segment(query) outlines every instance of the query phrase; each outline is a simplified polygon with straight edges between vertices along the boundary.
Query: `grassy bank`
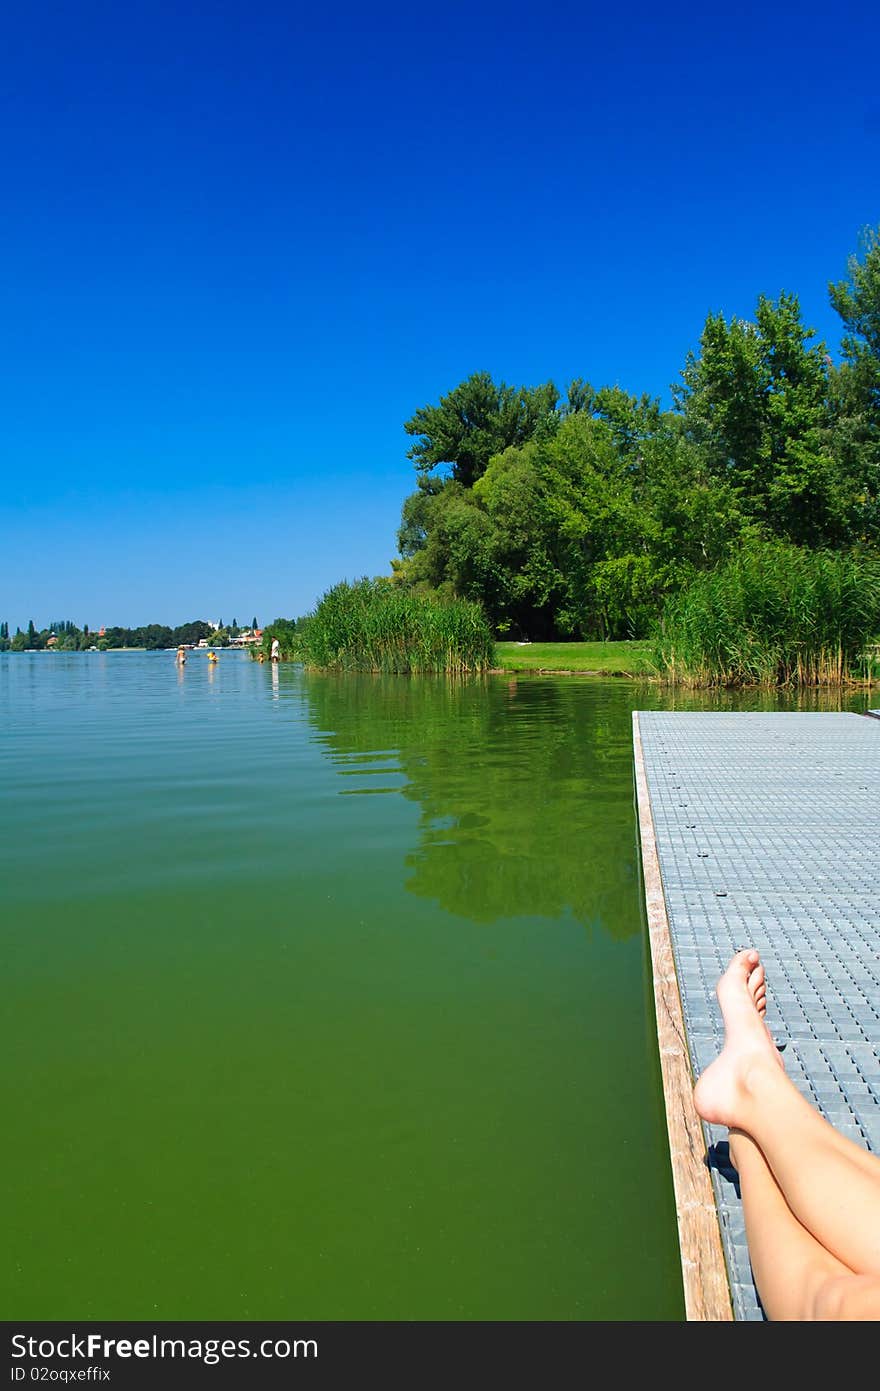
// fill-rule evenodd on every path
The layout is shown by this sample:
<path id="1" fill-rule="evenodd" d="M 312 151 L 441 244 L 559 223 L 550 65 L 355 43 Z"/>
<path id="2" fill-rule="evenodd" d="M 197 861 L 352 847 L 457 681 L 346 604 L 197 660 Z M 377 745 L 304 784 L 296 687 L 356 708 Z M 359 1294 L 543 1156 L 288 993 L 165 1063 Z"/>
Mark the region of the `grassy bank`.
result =
<path id="1" fill-rule="evenodd" d="M 875 555 L 811 551 L 778 543 L 754 545 L 728 564 L 696 578 L 688 588 L 667 603 L 654 648 L 655 663 L 667 681 L 691 687 L 732 686 L 799 687 L 871 682 L 876 664 L 869 654 L 880 614 L 880 561 Z"/>
<path id="2" fill-rule="evenodd" d="M 343 581 L 325 594 L 314 612 L 297 624 L 295 651 L 307 667 L 330 671 L 462 675 L 487 671 L 493 664 L 493 639 L 482 607 L 465 600 L 445 600 L 433 595 L 419 594 L 397 588 L 388 581 L 364 579 L 351 584 Z"/>
<path id="3" fill-rule="evenodd" d="M 496 665 L 506 671 L 534 671 L 636 676 L 651 674 L 651 643 L 643 641 L 623 641 L 595 642 L 534 643 L 520 644 L 512 642 L 496 643 Z"/>

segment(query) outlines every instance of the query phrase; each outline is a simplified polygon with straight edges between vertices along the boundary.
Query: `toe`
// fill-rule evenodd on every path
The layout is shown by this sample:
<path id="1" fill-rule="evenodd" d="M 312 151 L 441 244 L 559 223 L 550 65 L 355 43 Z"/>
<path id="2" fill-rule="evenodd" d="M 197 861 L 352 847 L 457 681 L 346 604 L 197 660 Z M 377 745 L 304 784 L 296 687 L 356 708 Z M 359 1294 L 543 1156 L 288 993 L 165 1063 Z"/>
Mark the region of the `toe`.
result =
<path id="1" fill-rule="evenodd" d="M 759 962 L 758 953 L 752 949 L 745 949 L 736 953 L 729 963 L 724 975 L 728 975 L 748 978 L 753 973 Z"/>

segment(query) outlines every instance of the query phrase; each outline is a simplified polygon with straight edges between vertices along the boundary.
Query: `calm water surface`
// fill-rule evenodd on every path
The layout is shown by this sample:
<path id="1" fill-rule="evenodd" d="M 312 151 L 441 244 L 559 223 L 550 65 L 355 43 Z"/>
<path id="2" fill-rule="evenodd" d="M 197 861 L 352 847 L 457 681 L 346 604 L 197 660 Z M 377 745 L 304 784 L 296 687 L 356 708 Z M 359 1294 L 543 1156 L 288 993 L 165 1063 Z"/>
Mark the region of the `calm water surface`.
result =
<path id="1" fill-rule="evenodd" d="M 446 681 L 312 676 L 225 653 L 214 672 L 197 656 L 178 674 L 171 653 L 0 657 L 3 728 L 0 828 L 7 1019 L 3 1205 L 10 1221 L 0 1299 L 5 1318 L 665 1319 L 682 1316 L 676 1235 L 646 965 L 632 796 L 630 709 L 662 698 L 624 683 L 532 678 L 450 686 Z"/>

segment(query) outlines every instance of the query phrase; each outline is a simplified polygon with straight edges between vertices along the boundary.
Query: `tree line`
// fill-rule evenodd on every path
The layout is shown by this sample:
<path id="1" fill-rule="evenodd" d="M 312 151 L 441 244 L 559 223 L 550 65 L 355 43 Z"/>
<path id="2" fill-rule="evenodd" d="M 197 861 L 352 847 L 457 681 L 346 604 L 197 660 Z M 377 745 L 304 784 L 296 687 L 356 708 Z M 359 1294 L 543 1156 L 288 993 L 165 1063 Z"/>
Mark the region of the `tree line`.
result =
<path id="1" fill-rule="evenodd" d="M 393 578 L 398 585 L 481 601 L 497 635 L 537 639 L 638 637 L 650 633 L 670 596 L 750 545 L 781 542 L 812 550 L 871 551 L 880 537 L 880 229 L 866 231 L 844 279 L 829 285 L 829 296 L 843 326 L 839 365 L 803 319 L 798 296 L 784 291 L 775 300 L 760 294 L 751 320 L 708 314 L 696 350 L 688 354 L 666 411 L 655 398 L 575 379 L 562 394 L 552 382 L 518 389 L 478 372 L 405 422 L 418 484 L 403 506 Z"/>
<path id="2" fill-rule="evenodd" d="M 157 650 L 185 645 L 195 645 L 204 638 L 217 646 L 225 646 L 240 633 L 236 620 L 228 629 L 221 622 L 218 628 L 203 620 L 195 620 L 175 627 L 159 624 L 151 624 L 133 628 L 116 626 L 92 631 L 86 623 L 80 628 L 70 620 L 62 620 L 38 630 L 32 619 L 24 632 L 19 627 L 10 639 L 8 622 L 0 623 L 0 651 L 43 650 L 51 646 L 53 650 L 68 651 L 103 650 L 125 648 Z"/>

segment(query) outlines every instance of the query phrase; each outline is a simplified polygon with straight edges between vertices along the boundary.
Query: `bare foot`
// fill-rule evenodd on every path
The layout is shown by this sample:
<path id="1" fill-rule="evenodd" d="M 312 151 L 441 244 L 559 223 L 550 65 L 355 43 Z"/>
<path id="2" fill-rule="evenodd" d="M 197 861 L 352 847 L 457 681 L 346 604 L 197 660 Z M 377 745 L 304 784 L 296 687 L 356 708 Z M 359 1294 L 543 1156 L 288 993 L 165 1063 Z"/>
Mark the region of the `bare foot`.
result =
<path id="1" fill-rule="evenodd" d="M 784 1066 L 764 1021 L 766 1010 L 766 988 L 764 972 L 756 950 L 744 950 L 734 956 L 719 981 L 716 990 L 725 1025 L 725 1042 L 721 1054 L 704 1072 L 697 1083 L 694 1094 L 695 1105 L 699 1115 L 709 1123 L 737 1126 L 747 1100 L 749 1079 L 753 1069 Z"/>
<path id="2" fill-rule="evenodd" d="M 773 1046 L 775 1059 L 784 1072 L 784 1062 L 776 1046 L 775 1041 L 766 1024 L 765 1020 L 767 1008 L 767 993 L 764 965 L 758 960 L 748 978 L 748 988 L 758 1013 L 767 1031 L 768 1037 Z M 753 951 L 745 953 L 749 957 L 757 957 L 758 953 Z"/>

